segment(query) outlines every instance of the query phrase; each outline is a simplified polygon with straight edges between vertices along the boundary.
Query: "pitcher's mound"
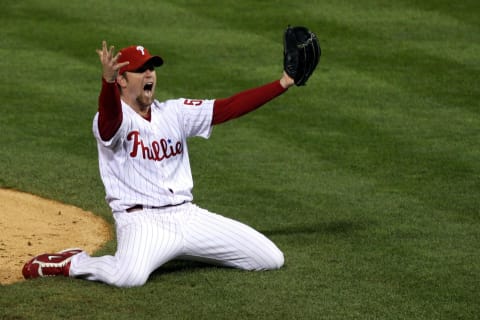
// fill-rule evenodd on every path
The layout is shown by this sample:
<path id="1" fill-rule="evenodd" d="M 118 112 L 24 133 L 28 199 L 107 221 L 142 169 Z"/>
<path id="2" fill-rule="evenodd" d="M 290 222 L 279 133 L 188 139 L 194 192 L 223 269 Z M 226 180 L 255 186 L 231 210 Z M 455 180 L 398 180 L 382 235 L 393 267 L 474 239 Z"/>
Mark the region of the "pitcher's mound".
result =
<path id="1" fill-rule="evenodd" d="M 111 238 L 111 230 L 109 225 L 106 221 L 90 212 L 85 211 L 79 208 L 17 191 L 5 189 L 0 189 L 0 284 L 8 284 L 23 280 L 22 271 L 23 265 L 34 256 L 44 253 L 53 253 L 71 247 L 78 247 L 91 254 Z"/>

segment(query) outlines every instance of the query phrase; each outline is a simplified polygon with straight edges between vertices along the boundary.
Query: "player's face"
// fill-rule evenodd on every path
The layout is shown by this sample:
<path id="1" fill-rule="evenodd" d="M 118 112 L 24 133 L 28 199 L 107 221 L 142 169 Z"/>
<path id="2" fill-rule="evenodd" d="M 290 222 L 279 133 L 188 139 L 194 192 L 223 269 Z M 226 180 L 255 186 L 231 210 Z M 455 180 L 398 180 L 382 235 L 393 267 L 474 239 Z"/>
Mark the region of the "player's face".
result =
<path id="1" fill-rule="evenodd" d="M 135 100 L 140 106 L 144 108 L 149 106 L 153 103 L 156 83 L 156 75 L 155 70 L 153 65 L 147 64 L 137 70 L 133 72 L 126 72 L 125 76 L 126 82 L 126 86 L 122 89 L 126 95 L 128 95 L 130 99 Z"/>

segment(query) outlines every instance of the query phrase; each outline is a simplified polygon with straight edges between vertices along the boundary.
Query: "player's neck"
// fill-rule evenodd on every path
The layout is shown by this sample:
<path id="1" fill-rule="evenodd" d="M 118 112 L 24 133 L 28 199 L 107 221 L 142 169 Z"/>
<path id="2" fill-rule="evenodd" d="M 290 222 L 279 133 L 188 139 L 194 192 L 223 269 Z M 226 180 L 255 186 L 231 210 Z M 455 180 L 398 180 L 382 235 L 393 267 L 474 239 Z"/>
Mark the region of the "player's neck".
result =
<path id="1" fill-rule="evenodd" d="M 149 121 L 150 117 L 151 104 L 147 105 L 141 103 L 137 100 L 136 99 L 130 100 L 131 99 L 126 99 L 126 97 L 122 96 L 122 99 L 138 114 Z"/>
<path id="2" fill-rule="evenodd" d="M 149 105 L 148 107 L 143 108 L 139 110 L 135 110 L 136 112 L 144 118 L 148 120 L 150 120 L 151 109 Z"/>
<path id="3" fill-rule="evenodd" d="M 133 108 L 135 112 L 137 112 L 139 115 L 148 120 L 150 120 L 151 116 L 150 117 L 151 112 L 151 108 L 150 105 L 148 106 L 143 106 L 135 108 Z"/>

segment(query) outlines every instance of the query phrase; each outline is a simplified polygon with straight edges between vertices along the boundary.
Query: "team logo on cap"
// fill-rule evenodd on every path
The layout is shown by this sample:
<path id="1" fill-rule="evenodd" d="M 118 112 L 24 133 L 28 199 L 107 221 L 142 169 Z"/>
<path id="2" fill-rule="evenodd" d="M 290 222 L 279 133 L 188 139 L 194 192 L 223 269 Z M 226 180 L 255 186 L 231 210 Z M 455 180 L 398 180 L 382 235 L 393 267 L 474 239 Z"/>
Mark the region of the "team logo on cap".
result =
<path id="1" fill-rule="evenodd" d="M 137 50 L 141 52 L 143 57 L 144 53 L 145 55 L 144 50 L 145 50 L 143 46 L 137 46 L 136 49 Z"/>

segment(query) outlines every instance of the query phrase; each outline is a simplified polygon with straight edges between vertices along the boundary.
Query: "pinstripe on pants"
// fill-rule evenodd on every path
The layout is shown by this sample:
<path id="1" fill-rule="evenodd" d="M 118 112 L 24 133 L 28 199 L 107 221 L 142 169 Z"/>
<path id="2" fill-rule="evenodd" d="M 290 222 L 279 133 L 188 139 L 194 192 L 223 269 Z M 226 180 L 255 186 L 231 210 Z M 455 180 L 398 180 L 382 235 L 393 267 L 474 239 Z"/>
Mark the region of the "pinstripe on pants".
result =
<path id="1" fill-rule="evenodd" d="M 274 243 L 254 229 L 240 222 L 212 213 L 193 204 L 187 203 L 179 206 L 160 209 L 151 209 L 129 213 L 125 212 L 118 212 L 114 214 L 117 234 L 117 251 L 115 256 L 91 257 L 86 253 L 77 254 L 72 260 L 70 271 L 71 276 L 97 281 L 120 287 L 130 287 L 143 285 L 153 271 L 165 263 L 173 259 L 184 259 L 201 261 L 221 266 L 231 267 L 246 270 L 268 270 L 280 268 L 284 262 L 283 254 Z"/>

